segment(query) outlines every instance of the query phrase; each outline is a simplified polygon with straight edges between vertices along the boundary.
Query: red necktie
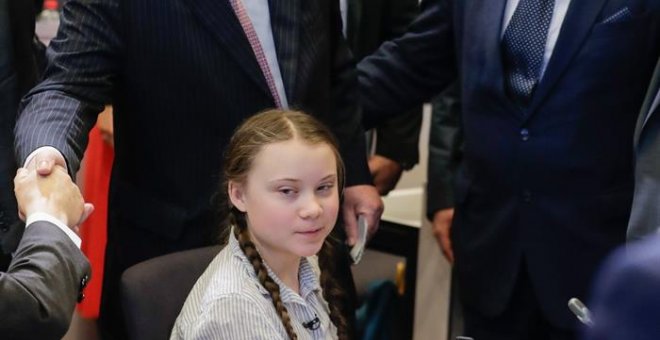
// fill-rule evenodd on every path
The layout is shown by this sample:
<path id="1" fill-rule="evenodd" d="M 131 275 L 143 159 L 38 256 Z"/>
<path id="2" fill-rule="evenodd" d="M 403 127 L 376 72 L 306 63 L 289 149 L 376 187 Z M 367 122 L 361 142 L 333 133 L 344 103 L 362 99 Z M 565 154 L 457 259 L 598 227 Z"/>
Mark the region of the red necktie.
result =
<path id="1" fill-rule="evenodd" d="M 276 107 L 281 108 L 282 106 L 281 101 L 275 85 L 275 82 L 260 42 L 244 6 L 243 5 L 242 0 L 230 0 L 233 9 L 238 18 L 251 46 L 262 72 L 267 82 L 270 91 L 275 101 Z"/>

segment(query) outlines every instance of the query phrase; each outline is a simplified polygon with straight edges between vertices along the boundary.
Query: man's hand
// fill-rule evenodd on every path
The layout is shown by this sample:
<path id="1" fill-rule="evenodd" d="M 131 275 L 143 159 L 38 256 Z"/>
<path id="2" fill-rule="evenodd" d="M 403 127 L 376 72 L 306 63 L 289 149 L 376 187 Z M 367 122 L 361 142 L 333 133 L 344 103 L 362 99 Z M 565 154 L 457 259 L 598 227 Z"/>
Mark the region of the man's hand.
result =
<path id="1" fill-rule="evenodd" d="M 27 170 L 36 170 L 39 175 L 44 176 L 48 176 L 52 172 L 56 165 L 66 169 L 66 162 L 64 158 L 60 152 L 56 149 L 52 147 L 43 147 L 36 150 L 27 164 L 24 165 Z"/>
<path id="2" fill-rule="evenodd" d="M 374 183 L 380 195 L 385 195 L 395 187 L 402 174 L 403 169 L 399 163 L 391 159 L 377 154 L 369 157 L 368 164 Z"/>
<path id="3" fill-rule="evenodd" d="M 434 214 L 432 224 L 433 232 L 445 258 L 453 265 L 454 258 L 451 239 L 450 236 L 451 227 L 454 213 L 454 208 L 450 208 L 446 209 L 440 210 Z"/>
<path id="4" fill-rule="evenodd" d="M 39 212 L 48 214 L 58 219 L 75 231 L 78 231 L 76 227 L 86 219 L 93 210 L 92 204 L 85 204 L 79 189 L 72 181 L 70 177 L 64 168 L 60 166 L 53 166 L 49 176 L 41 176 L 34 170 L 28 170 L 24 168 L 19 169 L 14 180 L 15 192 L 19 209 L 19 214 L 23 219 L 32 214 Z"/>
<path id="5" fill-rule="evenodd" d="M 375 187 L 371 185 L 357 185 L 344 188 L 344 200 L 342 210 L 347 237 L 348 246 L 353 246 L 357 240 L 357 223 L 358 215 L 364 215 L 368 226 L 368 237 L 373 236 L 377 230 L 381 215 L 383 211 L 383 203 Z"/>

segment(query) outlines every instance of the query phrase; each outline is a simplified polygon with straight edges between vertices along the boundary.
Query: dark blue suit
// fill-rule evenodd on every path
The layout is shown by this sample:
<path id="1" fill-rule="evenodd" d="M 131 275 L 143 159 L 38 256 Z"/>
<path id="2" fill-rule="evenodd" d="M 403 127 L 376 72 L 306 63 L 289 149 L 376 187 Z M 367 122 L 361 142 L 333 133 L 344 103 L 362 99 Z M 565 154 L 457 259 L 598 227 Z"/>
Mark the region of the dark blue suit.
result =
<path id="1" fill-rule="evenodd" d="M 49 64 L 43 81 L 25 99 L 17 122 L 16 139 L 20 162 L 38 146 L 53 145 L 65 155 L 70 172 L 75 173 L 86 144 L 87 134 L 104 104 L 113 103 L 115 130 L 115 159 L 110 188 L 108 234 L 101 314 L 102 327 L 121 336 L 121 307 L 118 302 L 119 277 L 126 268 L 136 263 L 162 254 L 217 243 L 220 228 L 213 195 L 219 188 L 222 151 L 236 126 L 248 116 L 276 105 L 255 56 L 229 1 L 225 0 L 70 0 L 64 4 L 59 32 L 48 49 Z M 331 128 L 341 142 L 342 152 L 348 170 L 347 186 L 370 182 L 360 121 L 355 98 L 355 71 L 345 44 L 341 40 L 339 9 L 337 1 L 269 0 L 271 25 L 284 85 L 289 104 L 317 117 Z"/>
<path id="2" fill-rule="evenodd" d="M 660 339 L 660 295 L 657 290 L 660 285 L 660 237 L 653 236 L 640 242 L 632 243 L 626 247 L 619 250 L 606 262 L 596 280 L 592 298 L 589 305 L 592 309 L 594 321 L 594 327 L 586 330 L 585 340 L 655 340 Z"/>
<path id="3" fill-rule="evenodd" d="M 462 300 L 466 307 L 486 315 L 497 315 L 505 309 L 514 289 L 521 266 L 525 264 L 534 293 L 547 320 L 556 327 L 571 328 L 575 321 L 565 305 L 571 296 L 583 297 L 599 263 L 609 251 L 624 241 L 632 196 L 632 145 L 635 122 L 660 49 L 660 2 L 653 0 L 572 0 L 549 63 L 528 107 L 519 108 L 505 95 L 500 33 L 506 0 L 427 1 L 424 11 L 405 36 L 382 47 L 379 52 L 359 65 L 362 100 L 369 119 L 378 120 L 429 97 L 458 77 L 460 84 L 465 142 L 463 165 L 456 182 L 456 211 L 452 236 Z M 630 16 L 613 23 L 605 20 L 627 6 Z"/>

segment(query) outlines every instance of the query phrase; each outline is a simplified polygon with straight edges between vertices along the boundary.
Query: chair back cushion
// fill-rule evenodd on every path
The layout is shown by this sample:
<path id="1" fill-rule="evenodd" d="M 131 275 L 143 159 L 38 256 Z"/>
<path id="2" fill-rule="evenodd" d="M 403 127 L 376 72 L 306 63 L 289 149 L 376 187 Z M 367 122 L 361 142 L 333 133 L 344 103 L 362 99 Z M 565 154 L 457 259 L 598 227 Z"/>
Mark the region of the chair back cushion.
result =
<path id="1" fill-rule="evenodd" d="M 173 325 L 191 289 L 212 260 L 223 247 L 218 245 L 174 253 L 158 257 L 139 263 L 127 269 L 123 274 L 121 280 L 121 295 L 125 321 L 130 339 L 151 340 L 169 339 Z"/>

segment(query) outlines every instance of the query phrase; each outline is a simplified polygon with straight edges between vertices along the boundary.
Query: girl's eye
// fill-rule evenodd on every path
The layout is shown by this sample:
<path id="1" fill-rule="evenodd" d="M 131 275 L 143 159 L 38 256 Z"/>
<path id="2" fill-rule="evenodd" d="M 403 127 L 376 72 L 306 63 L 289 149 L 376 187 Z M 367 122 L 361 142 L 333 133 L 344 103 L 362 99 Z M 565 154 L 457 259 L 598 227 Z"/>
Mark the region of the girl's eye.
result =
<path id="1" fill-rule="evenodd" d="M 279 189 L 279 191 L 282 195 L 287 196 L 291 196 L 295 194 L 295 190 L 294 190 L 290 188 L 281 188 L 283 189 Z"/>
<path id="2" fill-rule="evenodd" d="M 331 190 L 334 186 L 335 185 L 328 183 L 330 184 L 325 184 L 318 187 L 317 190 L 321 192 L 326 192 Z"/>

